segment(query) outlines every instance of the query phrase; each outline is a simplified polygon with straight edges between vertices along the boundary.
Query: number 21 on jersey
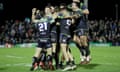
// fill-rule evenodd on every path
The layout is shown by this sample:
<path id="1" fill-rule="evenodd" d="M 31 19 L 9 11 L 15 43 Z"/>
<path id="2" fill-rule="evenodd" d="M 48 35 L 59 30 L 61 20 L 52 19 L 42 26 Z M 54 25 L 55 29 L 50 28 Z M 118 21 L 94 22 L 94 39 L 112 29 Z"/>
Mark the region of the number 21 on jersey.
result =
<path id="1" fill-rule="evenodd" d="M 47 23 L 45 22 L 41 23 L 38 24 L 39 30 L 40 32 L 43 31 L 47 30 Z"/>

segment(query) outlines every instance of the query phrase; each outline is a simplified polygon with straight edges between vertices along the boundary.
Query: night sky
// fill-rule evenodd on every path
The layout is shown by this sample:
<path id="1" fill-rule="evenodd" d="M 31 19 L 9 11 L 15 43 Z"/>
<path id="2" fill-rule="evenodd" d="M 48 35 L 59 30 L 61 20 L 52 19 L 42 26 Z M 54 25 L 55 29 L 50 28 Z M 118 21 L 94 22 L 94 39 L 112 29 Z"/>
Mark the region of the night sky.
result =
<path id="1" fill-rule="evenodd" d="M 40 9 L 43 9 L 45 5 L 47 5 L 49 3 L 56 5 L 58 5 L 63 2 L 63 3 L 67 3 L 67 4 L 71 3 L 71 0 L 0 0 L 1 1 L 2 1 L 4 5 L 4 9 L 3 14 L 5 19 L 12 19 L 10 18 L 15 19 L 24 19 L 24 17 L 30 17 L 31 15 L 31 9 L 34 7 L 36 7 Z M 89 0 L 89 8 L 90 12 L 89 19 L 104 19 L 104 17 L 112 18 L 115 19 L 115 4 L 116 4 L 120 5 L 120 0 Z M 119 11 L 120 13 L 120 10 Z"/>

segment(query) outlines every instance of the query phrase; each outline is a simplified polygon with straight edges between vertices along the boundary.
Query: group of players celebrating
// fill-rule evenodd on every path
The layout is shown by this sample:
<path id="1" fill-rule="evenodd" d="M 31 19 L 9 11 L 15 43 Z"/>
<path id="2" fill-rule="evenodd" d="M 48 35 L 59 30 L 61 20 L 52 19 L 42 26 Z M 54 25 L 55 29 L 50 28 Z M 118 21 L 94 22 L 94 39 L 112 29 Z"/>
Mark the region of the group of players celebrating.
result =
<path id="1" fill-rule="evenodd" d="M 74 42 L 80 51 L 80 60 L 81 58 L 80 64 L 87 64 L 89 63 L 91 58 L 90 55 L 89 45 L 88 38 L 88 27 L 86 15 L 90 14 L 87 8 L 84 4 L 79 1 L 81 0 L 73 0 L 71 4 L 67 5 L 63 3 L 61 3 L 59 7 L 55 6 L 49 5 L 45 7 L 44 12 L 42 12 L 39 10 L 38 10 L 35 8 L 32 9 L 32 22 L 34 25 L 38 35 L 38 44 L 34 55 L 33 58 L 32 66 L 30 70 L 32 71 L 40 68 L 41 69 L 47 69 L 54 70 L 56 67 L 56 69 L 60 67 L 61 68 L 65 60 L 66 64 L 63 69 L 62 71 L 73 70 L 77 68 L 76 64 L 75 63 L 74 58 L 71 52 L 69 45 L 72 42 Z M 55 68 L 54 68 L 52 60 L 55 59 Z M 61 51 L 61 56 L 58 55 Z M 59 60 L 59 56 L 60 58 L 60 62 Z"/>

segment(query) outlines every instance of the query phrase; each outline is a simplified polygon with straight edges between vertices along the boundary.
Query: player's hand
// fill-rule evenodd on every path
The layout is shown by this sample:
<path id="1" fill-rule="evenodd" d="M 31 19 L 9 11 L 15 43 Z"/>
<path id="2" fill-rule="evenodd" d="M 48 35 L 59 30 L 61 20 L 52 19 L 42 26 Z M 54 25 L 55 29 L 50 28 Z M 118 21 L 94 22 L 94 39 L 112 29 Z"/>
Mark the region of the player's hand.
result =
<path id="1" fill-rule="evenodd" d="M 36 8 L 33 8 L 32 10 L 32 14 L 35 14 L 36 10 Z"/>

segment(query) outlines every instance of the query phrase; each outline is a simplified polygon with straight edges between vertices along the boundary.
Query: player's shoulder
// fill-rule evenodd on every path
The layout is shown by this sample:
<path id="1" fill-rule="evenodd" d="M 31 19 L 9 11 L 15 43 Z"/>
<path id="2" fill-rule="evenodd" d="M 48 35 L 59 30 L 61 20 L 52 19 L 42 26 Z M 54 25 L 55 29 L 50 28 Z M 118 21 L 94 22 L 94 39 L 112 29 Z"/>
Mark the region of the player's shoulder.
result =
<path id="1" fill-rule="evenodd" d="M 82 9 L 86 9 L 87 8 L 85 4 L 82 2 L 80 4 L 80 8 Z"/>

